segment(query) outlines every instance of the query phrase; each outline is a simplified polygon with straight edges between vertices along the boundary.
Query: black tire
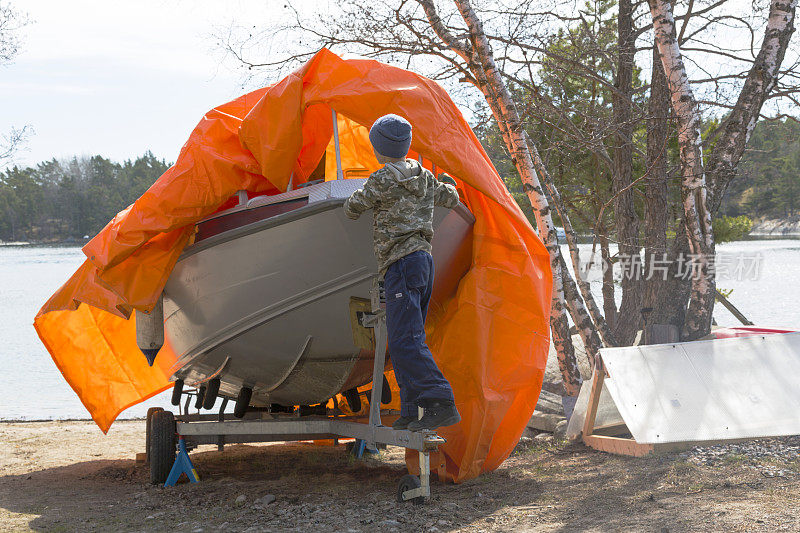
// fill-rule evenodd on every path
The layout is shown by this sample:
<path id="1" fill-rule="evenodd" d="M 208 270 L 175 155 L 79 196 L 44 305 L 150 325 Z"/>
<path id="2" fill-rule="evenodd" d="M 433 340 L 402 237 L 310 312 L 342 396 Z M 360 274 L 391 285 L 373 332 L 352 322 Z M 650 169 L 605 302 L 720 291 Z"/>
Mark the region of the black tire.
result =
<path id="1" fill-rule="evenodd" d="M 425 503 L 425 498 L 422 496 L 417 497 L 410 500 L 404 500 L 402 496 L 404 492 L 420 487 L 421 483 L 418 477 L 414 475 L 408 474 L 402 477 L 398 485 L 397 494 L 397 501 L 400 503 L 411 502 L 415 505 L 420 505 Z"/>
<path id="2" fill-rule="evenodd" d="M 156 412 L 163 411 L 163 409 L 159 407 L 152 407 L 148 409 L 146 416 L 146 437 L 145 448 L 146 458 L 145 463 L 149 465 L 150 457 L 150 453 L 149 446 L 150 448 L 151 425 L 151 421 L 152 415 Z"/>
<path id="3" fill-rule="evenodd" d="M 203 405 L 205 395 L 206 391 L 206 387 L 207 386 L 203 385 L 197 390 L 197 396 L 194 405 L 195 409 L 200 409 Z"/>
<path id="4" fill-rule="evenodd" d="M 350 409 L 353 413 L 358 413 L 362 407 L 361 398 L 357 388 L 353 388 L 344 392 L 343 394 L 347 402 Z"/>
<path id="5" fill-rule="evenodd" d="M 247 387 L 243 387 L 239 392 L 236 401 L 234 411 L 234 416 L 237 418 L 243 418 L 247 412 L 252 395 L 253 391 L 252 388 Z"/>
<path id="6" fill-rule="evenodd" d="M 392 392 L 388 380 L 384 374 L 382 383 L 381 404 L 387 404 L 391 403 L 392 399 Z"/>
<path id="7" fill-rule="evenodd" d="M 176 455 L 176 427 L 174 415 L 169 411 L 161 411 L 153 413 L 150 425 L 151 429 L 149 443 L 150 467 L 150 480 L 152 484 L 163 484 L 166 480 L 174 463 Z"/>
<path id="8" fill-rule="evenodd" d="M 214 378 L 207 383 L 207 385 L 203 403 L 203 409 L 209 410 L 213 408 L 215 403 L 217 399 L 220 386 L 220 378 Z"/>
<path id="9" fill-rule="evenodd" d="M 181 378 L 175 381 L 173 388 L 171 400 L 171 404 L 174 406 L 179 406 L 180 404 L 181 397 L 183 390 L 184 382 Z"/>

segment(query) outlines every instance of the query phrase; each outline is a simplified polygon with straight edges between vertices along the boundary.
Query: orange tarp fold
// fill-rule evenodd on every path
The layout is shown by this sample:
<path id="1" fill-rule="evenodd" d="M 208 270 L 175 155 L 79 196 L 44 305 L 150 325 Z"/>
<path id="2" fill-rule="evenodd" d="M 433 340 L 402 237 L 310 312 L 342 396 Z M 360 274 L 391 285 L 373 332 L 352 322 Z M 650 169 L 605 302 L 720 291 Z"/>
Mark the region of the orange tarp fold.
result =
<path id="1" fill-rule="evenodd" d="M 196 222 L 225 206 L 238 189 L 254 194 L 275 194 L 307 180 L 330 146 L 333 127 L 331 108 L 338 113 L 345 178 L 360 177 L 377 167 L 366 139 L 367 128 L 381 115 L 394 112 L 408 119 L 414 127 L 410 158 L 422 153 L 429 168 L 432 164 L 456 178 L 465 202 L 475 216 L 471 266 L 452 296 L 430 312 L 426 326 L 429 344 L 439 366 L 452 385 L 463 422 L 440 431 L 447 441 L 438 460 L 449 478 L 460 482 L 497 467 L 511 452 L 532 413 L 540 391 L 549 343 L 549 312 L 552 283 L 547 252 L 508 191 L 462 115 L 439 84 L 417 74 L 370 60 L 344 60 L 324 48 L 302 67 L 274 85 L 250 93 L 209 111 L 194 129 L 173 166 L 133 204 L 119 214 L 83 248 L 88 259 L 42 308 L 33 323 L 59 369 L 104 432 L 121 411 L 169 387 L 169 370 L 177 356 L 165 345 L 151 369 L 136 346 L 132 310 L 151 310 L 183 248 L 190 242 Z M 335 163 L 326 157 L 326 179 L 335 179 Z"/>

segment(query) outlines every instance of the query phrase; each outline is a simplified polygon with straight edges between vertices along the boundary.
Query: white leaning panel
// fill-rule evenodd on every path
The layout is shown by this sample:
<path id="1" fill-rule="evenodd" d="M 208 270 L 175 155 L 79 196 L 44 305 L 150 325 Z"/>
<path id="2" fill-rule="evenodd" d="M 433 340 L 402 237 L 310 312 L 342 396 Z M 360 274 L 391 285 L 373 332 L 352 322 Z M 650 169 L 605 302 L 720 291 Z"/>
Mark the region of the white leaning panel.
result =
<path id="1" fill-rule="evenodd" d="M 601 353 L 609 375 L 605 383 L 618 409 L 635 440 L 640 443 L 659 443 L 764 437 L 800 434 L 800 333 L 789 333 L 673 344 L 602 349 Z"/>

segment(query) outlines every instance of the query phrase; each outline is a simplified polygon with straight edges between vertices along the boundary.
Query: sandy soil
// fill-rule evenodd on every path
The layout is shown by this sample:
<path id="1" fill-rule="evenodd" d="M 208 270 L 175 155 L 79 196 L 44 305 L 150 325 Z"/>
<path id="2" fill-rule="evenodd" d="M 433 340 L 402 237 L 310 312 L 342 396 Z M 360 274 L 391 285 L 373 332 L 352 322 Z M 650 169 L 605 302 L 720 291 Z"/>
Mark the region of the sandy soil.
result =
<path id="1" fill-rule="evenodd" d="M 749 459 L 738 456 L 721 457 L 715 466 L 696 465 L 677 454 L 642 459 L 615 457 L 574 444 L 533 441 L 520 447 L 498 470 L 459 485 L 434 482 L 432 501 L 426 507 L 395 503 L 396 483 L 405 472 L 401 449 L 390 449 L 374 459 L 353 461 L 342 446 L 321 447 L 297 443 L 259 446 L 228 446 L 222 454 L 213 447 L 202 447 L 191 454 L 202 481 L 166 489 L 148 484 L 148 466 L 134 462 L 135 453 L 144 451 L 144 421 L 117 422 L 106 437 L 91 422 L 0 423 L 0 531 L 315 531 L 481 531 L 485 530 L 518 531 L 800 531 L 800 464 L 785 464 L 786 476 L 768 478 Z M 257 501 L 269 493 L 277 498 L 264 506 Z"/>

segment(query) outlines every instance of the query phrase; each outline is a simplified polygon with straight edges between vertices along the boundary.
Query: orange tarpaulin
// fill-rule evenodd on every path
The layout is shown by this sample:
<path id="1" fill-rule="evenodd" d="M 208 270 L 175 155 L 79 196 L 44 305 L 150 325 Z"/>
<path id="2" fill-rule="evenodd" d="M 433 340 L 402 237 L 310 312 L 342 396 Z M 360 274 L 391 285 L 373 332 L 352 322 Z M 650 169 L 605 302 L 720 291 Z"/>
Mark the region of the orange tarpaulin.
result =
<path id="1" fill-rule="evenodd" d="M 273 194 L 285 190 L 291 178 L 295 185 L 307 181 L 329 146 L 332 133 L 331 108 L 356 131 L 370 126 L 377 117 L 392 112 L 406 117 L 414 126 L 412 150 L 456 178 L 465 202 L 475 216 L 472 265 L 451 298 L 430 315 L 427 326 L 429 345 L 442 371 L 451 382 L 463 421 L 440 432 L 448 440 L 442 451 L 448 476 L 459 482 L 496 467 L 510 454 L 533 410 L 540 391 L 549 343 L 549 310 L 552 283 L 547 252 L 502 182 L 487 155 L 447 93 L 435 82 L 410 72 L 370 60 L 343 60 L 324 48 L 302 67 L 274 85 L 250 93 L 209 111 L 195 128 L 174 165 L 131 206 L 121 212 L 83 248 L 88 260 L 42 308 L 34 321 L 37 331 L 62 373 L 104 432 L 121 411 L 169 387 L 169 372 L 176 355 L 165 345 L 151 369 L 137 348 L 131 311 L 151 310 L 197 221 L 221 208 L 240 189 L 255 194 Z M 362 136 L 354 132 L 351 138 L 342 137 L 343 156 L 352 168 L 374 168 L 375 163 L 365 149 Z"/>

